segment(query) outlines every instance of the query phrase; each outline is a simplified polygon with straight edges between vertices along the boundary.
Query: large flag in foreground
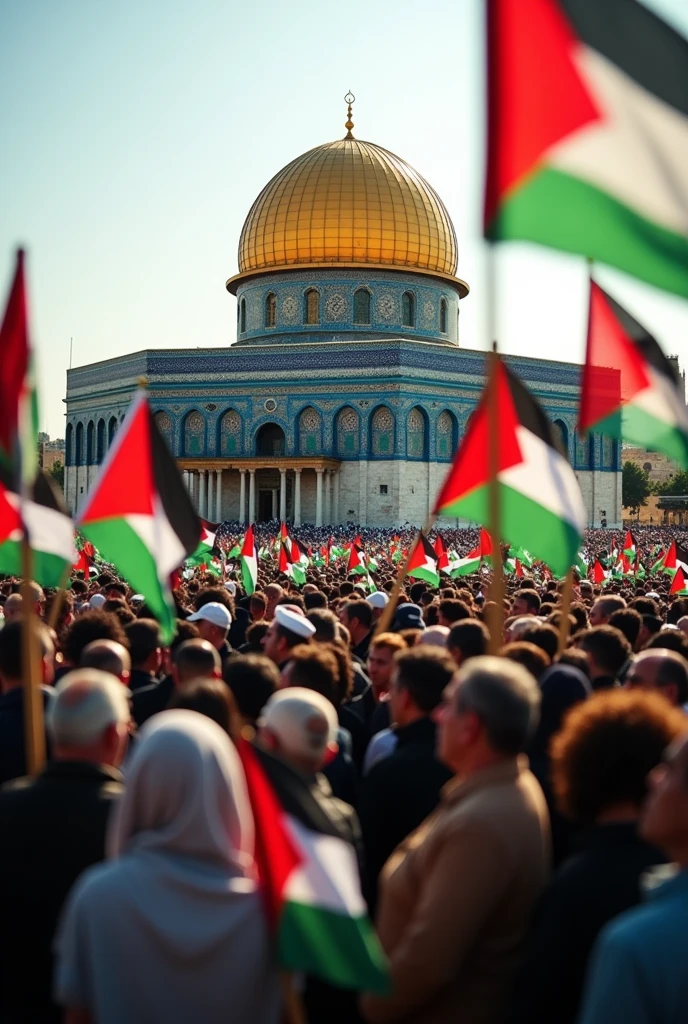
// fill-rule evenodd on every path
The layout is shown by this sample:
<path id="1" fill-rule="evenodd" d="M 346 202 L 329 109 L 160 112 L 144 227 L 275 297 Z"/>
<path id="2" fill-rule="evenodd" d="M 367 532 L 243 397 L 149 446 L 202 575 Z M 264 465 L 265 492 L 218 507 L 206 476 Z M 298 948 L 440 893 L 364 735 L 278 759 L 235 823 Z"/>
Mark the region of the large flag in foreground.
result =
<path id="1" fill-rule="evenodd" d="M 522 239 L 586 256 L 621 269 L 660 288 L 688 298 L 688 41 L 636 0 L 488 0 L 488 163 L 485 202 L 485 235 L 492 240 Z"/>
<path id="2" fill-rule="evenodd" d="M 498 458 L 498 477 L 500 496 L 500 534 L 513 546 L 527 549 L 534 557 L 544 561 L 556 574 L 564 576 L 575 561 L 586 523 L 586 511 L 575 475 L 560 447 L 552 425 L 537 402 L 513 373 L 500 360 L 496 375 L 499 449 Z M 455 457 L 454 462 L 437 499 L 435 514 L 467 518 L 484 525 L 488 520 L 489 488 L 489 431 L 486 389 Z"/>
<path id="3" fill-rule="evenodd" d="M 15 272 L 0 330 L 0 466 L 5 472 L 5 481 L 13 490 L 18 489 L 22 480 L 30 489 L 38 470 L 38 419 L 36 394 L 33 377 L 33 368 L 29 337 L 28 319 L 23 250 L 18 250 Z"/>
<path id="4" fill-rule="evenodd" d="M 354 848 L 333 831 L 331 824 L 309 790 L 295 774 L 275 758 L 262 755 L 243 739 L 238 746 L 256 825 L 255 857 L 266 905 L 276 937 L 280 965 L 290 971 L 313 974 L 337 986 L 384 994 L 390 989 L 386 961 L 369 918 L 361 892 Z"/>
<path id="5" fill-rule="evenodd" d="M 21 543 L 23 535 L 22 521 L 26 526 L 33 552 L 32 575 L 37 582 L 47 587 L 59 587 L 66 569 L 72 565 L 77 555 L 74 543 L 74 526 L 59 489 L 47 475 L 41 471 L 34 481 L 27 500 L 21 502 L 19 495 L 8 486 L 7 474 L 1 468 L 0 473 L 0 573 L 21 576 L 23 572 L 21 550 Z"/>
<path id="6" fill-rule="evenodd" d="M 243 542 L 240 554 L 240 562 L 243 587 L 247 595 L 251 595 L 255 592 L 257 584 L 257 557 L 253 525 L 251 524 L 247 530 Z"/>
<path id="7" fill-rule="evenodd" d="M 133 400 L 126 417 L 111 446 L 80 514 L 78 524 L 81 531 L 116 568 L 134 589 L 145 596 L 146 602 L 160 623 L 165 643 L 169 643 L 175 632 L 176 611 L 169 584 L 170 574 L 196 550 L 201 532 L 200 524 L 173 458 L 157 428 L 144 390 L 140 390 Z"/>
<path id="8" fill-rule="evenodd" d="M 628 442 L 662 452 L 688 469 L 688 413 L 675 371 L 651 334 L 595 282 L 591 280 L 586 357 L 582 380 L 579 425 L 582 431 L 594 430 Z"/>

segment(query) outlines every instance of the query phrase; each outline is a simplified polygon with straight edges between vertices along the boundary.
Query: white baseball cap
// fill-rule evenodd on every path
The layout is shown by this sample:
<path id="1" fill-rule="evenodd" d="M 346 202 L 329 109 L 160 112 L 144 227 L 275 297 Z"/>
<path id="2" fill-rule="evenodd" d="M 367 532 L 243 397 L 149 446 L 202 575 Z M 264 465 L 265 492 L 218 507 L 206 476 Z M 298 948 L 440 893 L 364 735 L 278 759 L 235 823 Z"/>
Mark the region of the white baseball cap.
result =
<path id="1" fill-rule="evenodd" d="M 320 758 L 330 744 L 336 743 L 338 730 L 338 718 L 334 707 L 328 699 L 315 691 L 301 687 L 287 687 L 272 694 L 265 706 L 258 724 L 268 729 L 276 735 L 288 755 Z"/>
<path id="2" fill-rule="evenodd" d="M 231 614 L 225 606 L 218 602 L 209 602 L 189 617 L 187 621 L 195 622 L 198 621 L 206 621 L 225 630 L 230 628 L 232 620 Z"/>
<path id="3" fill-rule="evenodd" d="M 380 591 L 376 591 L 367 598 L 368 602 L 375 608 L 380 609 L 384 608 L 389 602 L 389 596 L 386 592 Z"/>

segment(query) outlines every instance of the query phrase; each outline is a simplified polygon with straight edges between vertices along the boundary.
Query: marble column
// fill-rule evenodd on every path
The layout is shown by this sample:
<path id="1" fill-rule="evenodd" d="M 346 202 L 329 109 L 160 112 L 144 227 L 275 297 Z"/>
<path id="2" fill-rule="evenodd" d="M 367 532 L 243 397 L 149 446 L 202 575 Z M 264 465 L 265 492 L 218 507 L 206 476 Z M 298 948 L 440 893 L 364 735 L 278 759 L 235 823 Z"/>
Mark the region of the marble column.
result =
<path id="1" fill-rule="evenodd" d="M 183 471 L 182 474 L 184 486 L 186 487 L 188 493 L 189 489 L 189 475 L 188 471 Z"/>
<path id="2" fill-rule="evenodd" d="M 271 517 L 273 520 L 277 518 L 278 506 L 278 490 L 274 487 L 271 491 L 272 502 L 271 513 Z"/>
<path id="3" fill-rule="evenodd" d="M 206 518 L 207 516 L 206 504 L 207 500 L 207 472 L 204 470 L 199 470 L 199 481 L 198 504 L 198 512 L 201 517 Z"/>
<path id="4" fill-rule="evenodd" d="M 187 474 L 188 480 L 188 489 L 192 504 L 195 510 L 196 508 L 196 504 L 195 500 L 196 496 L 195 479 L 195 474 L 193 470 L 189 470 Z"/>
<path id="5" fill-rule="evenodd" d="M 222 482 L 223 472 L 221 468 L 216 471 L 216 493 L 215 521 L 219 522 L 223 522 L 222 503 Z"/>
<path id="6" fill-rule="evenodd" d="M 318 467 L 316 470 L 316 527 L 322 526 L 323 520 L 323 469 Z"/>
<path id="7" fill-rule="evenodd" d="M 249 469 L 249 523 L 255 522 L 256 508 L 255 469 Z"/>
<path id="8" fill-rule="evenodd" d="M 331 474 L 330 470 L 325 470 L 324 475 L 324 516 L 323 521 L 325 525 L 329 524 L 331 521 Z"/>
<path id="9" fill-rule="evenodd" d="M 286 488 L 286 469 L 280 467 L 280 493 L 279 510 L 280 522 L 286 522 L 286 499 L 287 495 Z"/>
<path id="10" fill-rule="evenodd" d="M 333 510 L 332 521 L 335 525 L 341 523 L 340 508 L 340 470 L 336 470 L 334 473 L 334 487 Z"/>
<path id="11" fill-rule="evenodd" d="M 212 469 L 211 470 L 206 471 L 207 484 L 206 505 L 206 518 L 212 519 L 214 508 L 214 478 Z"/>
<path id="12" fill-rule="evenodd" d="M 246 519 L 246 470 L 242 469 L 240 471 L 240 488 L 239 511 L 239 522 L 245 525 Z"/>
<path id="13" fill-rule="evenodd" d="M 294 526 L 296 527 L 301 526 L 301 468 L 297 468 L 294 470 L 295 474 L 294 499 Z"/>

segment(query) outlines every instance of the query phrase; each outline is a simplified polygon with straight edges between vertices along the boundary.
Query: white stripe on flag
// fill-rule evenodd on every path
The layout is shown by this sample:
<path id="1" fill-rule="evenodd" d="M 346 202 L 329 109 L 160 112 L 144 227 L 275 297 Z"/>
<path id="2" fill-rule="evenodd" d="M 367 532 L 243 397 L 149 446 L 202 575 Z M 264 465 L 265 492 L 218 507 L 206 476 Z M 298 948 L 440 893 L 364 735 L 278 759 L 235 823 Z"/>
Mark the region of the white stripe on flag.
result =
<path id="1" fill-rule="evenodd" d="M 303 857 L 303 864 L 289 877 L 284 898 L 292 902 L 321 908 L 352 917 L 360 917 L 367 913 L 366 906 L 361 893 L 356 858 L 352 847 L 342 839 L 310 830 L 290 816 L 285 816 L 285 823 Z"/>

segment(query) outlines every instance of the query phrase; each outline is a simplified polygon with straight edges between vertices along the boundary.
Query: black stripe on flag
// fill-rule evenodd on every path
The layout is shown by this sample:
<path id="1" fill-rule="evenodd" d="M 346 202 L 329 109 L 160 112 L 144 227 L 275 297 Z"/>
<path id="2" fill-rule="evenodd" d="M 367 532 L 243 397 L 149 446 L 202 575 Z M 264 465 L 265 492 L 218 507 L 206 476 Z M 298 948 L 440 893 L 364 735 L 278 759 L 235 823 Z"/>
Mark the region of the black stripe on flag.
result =
<path id="1" fill-rule="evenodd" d="M 637 0 L 559 0 L 559 4 L 581 42 L 603 55 L 641 87 L 680 112 L 688 116 L 688 40 L 673 29 L 663 20 Z"/>
<path id="2" fill-rule="evenodd" d="M 183 545 L 187 555 L 191 555 L 199 545 L 201 534 L 201 525 L 179 471 L 165 441 L 157 428 L 153 414 L 149 407 L 149 433 L 151 444 L 156 489 L 165 514 L 172 528 Z"/>
<path id="3" fill-rule="evenodd" d="M 568 457 L 563 448 L 560 437 L 542 408 L 529 391 L 507 366 L 503 363 L 519 423 L 546 444 L 555 450 L 564 458 Z"/>
<path id="4" fill-rule="evenodd" d="M 674 386 L 679 387 L 678 375 L 674 367 L 665 356 L 656 340 L 645 327 L 636 320 L 632 315 L 604 290 L 600 288 L 612 312 L 624 331 L 633 342 L 648 365 L 658 373 L 671 381 Z M 596 282 L 597 288 L 601 287 Z"/>
<path id="5" fill-rule="evenodd" d="M 43 507 L 70 516 L 62 492 L 52 477 L 43 470 L 39 470 L 30 494 L 30 500 Z M 0 466 L 0 486 L 10 493 L 17 493 L 16 483 L 12 484 L 12 476 L 5 466 Z"/>

